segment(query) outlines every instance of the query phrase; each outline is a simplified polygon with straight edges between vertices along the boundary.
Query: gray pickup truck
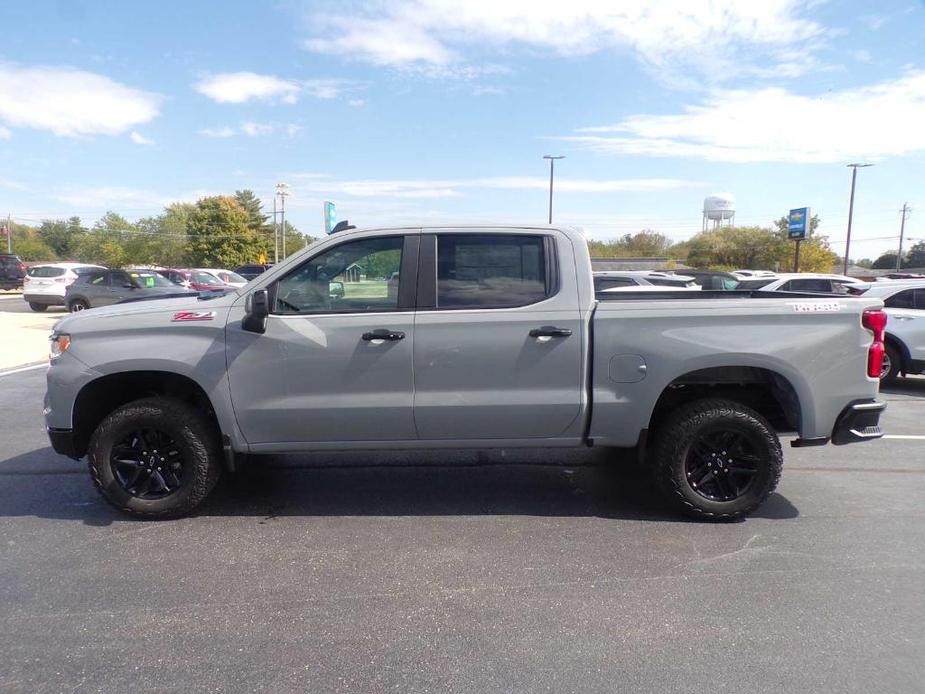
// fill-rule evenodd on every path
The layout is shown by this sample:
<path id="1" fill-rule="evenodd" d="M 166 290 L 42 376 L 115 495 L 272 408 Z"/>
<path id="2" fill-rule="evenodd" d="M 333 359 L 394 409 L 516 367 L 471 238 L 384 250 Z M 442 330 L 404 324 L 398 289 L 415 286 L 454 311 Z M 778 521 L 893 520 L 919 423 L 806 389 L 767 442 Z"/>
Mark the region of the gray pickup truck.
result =
<path id="1" fill-rule="evenodd" d="M 265 272 L 237 291 L 217 298 L 169 298 L 91 309 L 62 319 L 54 328 L 44 415 L 54 450 L 77 459 L 87 456 L 92 479 L 104 497 L 119 509 L 140 517 L 175 517 L 193 510 L 210 493 L 221 471 L 234 471 L 249 455 L 313 450 L 596 446 L 635 449 L 677 509 L 705 519 L 734 519 L 751 513 L 775 489 L 783 464 L 778 432 L 795 432 L 794 447 L 877 439 L 883 403 L 877 399 L 885 317 L 880 299 L 753 291 L 595 293 L 586 240 L 579 230 L 562 227 L 453 227 L 353 229 L 334 233 Z"/>

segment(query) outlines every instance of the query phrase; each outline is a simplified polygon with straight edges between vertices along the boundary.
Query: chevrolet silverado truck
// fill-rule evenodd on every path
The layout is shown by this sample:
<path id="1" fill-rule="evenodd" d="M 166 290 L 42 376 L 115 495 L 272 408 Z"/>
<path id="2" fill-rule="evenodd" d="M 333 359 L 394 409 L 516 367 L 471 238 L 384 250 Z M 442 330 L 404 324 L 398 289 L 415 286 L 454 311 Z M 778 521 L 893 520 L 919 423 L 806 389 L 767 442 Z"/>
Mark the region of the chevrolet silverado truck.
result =
<path id="1" fill-rule="evenodd" d="M 64 318 L 54 326 L 44 414 L 53 449 L 78 460 L 87 456 L 92 480 L 105 499 L 126 513 L 145 518 L 177 517 L 193 510 L 207 497 L 222 472 L 232 472 L 252 455 L 320 450 L 551 447 L 596 446 L 633 449 L 677 509 L 707 520 L 735 519 L 751 513 L 774 491 L 783 467 L 779 432 L 794 432 L 793 446 L 835 445 L 877 439 L 883 403 L 877 399 L 886 319 L 881 299 L 757 291 L 595 292 L 586 239 L 579 229 L 552 226 L 456 227 L 349 229 L 332 233 L 225 296 L 165 298 L 91 309 Z"/>

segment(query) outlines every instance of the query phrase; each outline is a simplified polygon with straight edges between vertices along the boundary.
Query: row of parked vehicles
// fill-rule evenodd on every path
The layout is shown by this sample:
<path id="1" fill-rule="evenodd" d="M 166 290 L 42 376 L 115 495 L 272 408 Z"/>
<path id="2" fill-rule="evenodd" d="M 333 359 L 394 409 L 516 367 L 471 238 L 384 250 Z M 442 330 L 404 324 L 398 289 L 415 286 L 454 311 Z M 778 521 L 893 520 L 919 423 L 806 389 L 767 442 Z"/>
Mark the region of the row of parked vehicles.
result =
<path id="1" fill-rule="evenodd" d="M 33 311 L 42 312 L 50 306 L 65 306 L 72 312 L 108 305 L 127 300 L 201 292 L 223 293 L 244 286 L 248 280 L 233 271 L 219 268 L 178 269 L 174 268 L 138 268 L 112 269 L 96 265 L 64 262 L 33 266 L 27 270 L 23 282 L 23 297 Z"/>
<path id="2" fill-rule="evenodd" d="M 775 273 L 767 271 L 740 270 L 732 273 L 684 270 L 680 272 L 644 271 L 600 271 L 594 273 L 595 290 L 600 293 L 723 290 L 774 292 L 792 292 L 874 297 L 882 299 L 888 316 L 881 373 L 881 381 L 892 381 L 904 375 L 925 373 L 925 276 L 905 275 L 896 279 L 883 278 L 875 282 L 867 282 L 842 275 L 818 273 Z"/>

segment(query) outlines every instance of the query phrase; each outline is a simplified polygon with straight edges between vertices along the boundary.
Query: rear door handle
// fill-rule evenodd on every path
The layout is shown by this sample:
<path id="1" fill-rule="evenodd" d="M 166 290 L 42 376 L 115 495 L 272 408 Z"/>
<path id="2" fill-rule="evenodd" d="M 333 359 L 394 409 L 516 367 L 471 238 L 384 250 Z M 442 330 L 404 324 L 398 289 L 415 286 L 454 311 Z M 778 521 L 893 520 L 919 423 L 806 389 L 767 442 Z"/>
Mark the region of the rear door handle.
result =
<path id="1" fill-rule="evenodd" d="M 385 329 L 377 329 L 372 331 L 363 333 L 362 340 L 367 341 L 396 341 L 404 339 L 405 335 L 404 332 Z"/>
<path id="2" fill-rule="evenodd" d="M 547 338 L 552 337 L 564 338 L 572 335 L 572 330 L 565 328 L 559 328 L 552 326 L 541 326 L 543 327 L 533 329 L 529 332 L 529 336 L 534 338 L 547 337 Z"/>

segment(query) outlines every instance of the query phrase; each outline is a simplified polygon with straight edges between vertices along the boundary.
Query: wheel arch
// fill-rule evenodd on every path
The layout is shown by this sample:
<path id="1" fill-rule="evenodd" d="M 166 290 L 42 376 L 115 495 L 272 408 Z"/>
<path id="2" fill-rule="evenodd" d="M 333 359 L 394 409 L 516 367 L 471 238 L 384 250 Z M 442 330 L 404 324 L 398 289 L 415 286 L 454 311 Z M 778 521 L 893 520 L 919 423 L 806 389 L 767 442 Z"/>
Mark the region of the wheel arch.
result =
<path id="1" fill-rule="evenodd" d="M 905 373 L 911 359 L 911 354 L 909 349 L 903 340 L 899 338 L 893 333 L 887 332 L 885 335 L 884 340 L 887 345 L 891 345 L 899 351 L 901 358 L 900 372 Z"/>
<path id="2" fill-rule="evenodd" d="M 185 401 L 205 412 L 221 435 L 222 428 L 210 397 L 201 385 L 188 376 L 174 372 L 151 370 L 117 372 L 103 375 L 89 382 L 82 387 L 75 398 L 72 415 L 75 451 L 78 458 L 86 454 L 91 436 L 102 420 L 115 409 L 129 402 L 151 396 L 173 397 Z"/>
<path id="3" fill-rule="evenodd" d="M 772 369 L 756 366 L 715 366 L 695 369 L 675 378 L 663 388 L 651 412 L 648 428 L 655 431 L 668 415 L 679 407 L 693 401 L 706 398 L 720 398 L 738 402 L 751 408 L 766 418 L 777 431 L 799 431 L 803 418 L 803 405 L 797 389 L 788 377 Z"/>

